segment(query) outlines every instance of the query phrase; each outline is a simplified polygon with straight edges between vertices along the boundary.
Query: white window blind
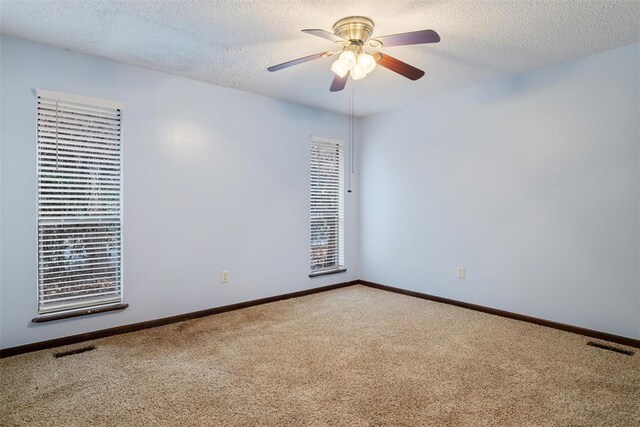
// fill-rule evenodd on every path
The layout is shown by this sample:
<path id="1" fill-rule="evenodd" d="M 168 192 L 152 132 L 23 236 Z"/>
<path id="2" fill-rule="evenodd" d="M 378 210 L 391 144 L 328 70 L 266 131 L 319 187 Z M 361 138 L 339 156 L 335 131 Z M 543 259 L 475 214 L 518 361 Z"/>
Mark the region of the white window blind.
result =
<path id="1" fill-rule="evenodd" d="M 121 179 L 121 104 L 100 100 L 42 90 L 38 90 L 37 122 L 38 172 L 38 237 L 39 259 L 38 291 L 39 313 L 43 314 L 122 302 Z"/>
<path id="2" fill-rule="evenodd" d="M 344 170 L 343 147 L 341 143 L 313 138 L 311 144 L 311 273 L 320 272 L 324 270 L 333 270 L 342 268 L 344 264 L 344 209 L 343 205 L 344 183 Z"/>

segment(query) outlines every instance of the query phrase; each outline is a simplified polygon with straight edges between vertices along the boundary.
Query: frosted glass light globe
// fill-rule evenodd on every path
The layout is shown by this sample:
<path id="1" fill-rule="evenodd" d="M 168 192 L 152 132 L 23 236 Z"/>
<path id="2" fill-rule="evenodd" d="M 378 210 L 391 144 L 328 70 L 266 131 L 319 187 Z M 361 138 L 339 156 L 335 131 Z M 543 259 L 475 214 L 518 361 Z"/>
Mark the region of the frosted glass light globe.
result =
<path id="1" fill-rule="evenodd" d="M 341 61 L 347 66 L 348 66 L 349 70 L 355 66 L 356 62 L 356 56 L 354 52 L 352 51 L 345 51 L 340 54 L 339 59 Z"/>
<path id="2" fill-rule="evenodd" d="M 341 59 L 337 59 L 332 65 L 331 70 L 337 75 L 342 78 L 350 71 L 350 67 L 343 61 Z"/>
<path id="3" fill-rule="evenodd" d="M 351 70 L 351 77 L 354 81 L 357 80 L 364 78 L 367 74 L 364 68 L 360 64 L 356 64 Z"/>
<path id="4" fill-rule="evenodd" d="M 376 66 L 376 62 L 373 56 L 367 53 L 362 53 L 358 56 L 357 63 L 357 64 L 361 66 L 364 70 L 366 74 L 370 73 Z"/>

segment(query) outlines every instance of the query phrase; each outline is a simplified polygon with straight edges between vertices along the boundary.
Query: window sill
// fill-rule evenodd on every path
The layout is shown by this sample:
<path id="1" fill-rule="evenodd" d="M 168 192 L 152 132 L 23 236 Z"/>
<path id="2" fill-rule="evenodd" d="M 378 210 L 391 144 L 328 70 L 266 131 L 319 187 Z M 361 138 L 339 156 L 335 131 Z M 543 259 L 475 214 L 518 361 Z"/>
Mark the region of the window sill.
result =
<path id="1" fill-rule="evenodd" d="M 310 273 L 309 276 L 311 278 L 327 275 L 342 273 L 347 271 L 347 269 L 345 268 L 338 268 L 336 269 L 328 270 L 324 270 Z"/>
<path id="2" fill-rule="evenodd" d="M 90 308 L 64 312 L 44 314 L 38 316 L 32 319 L 32 322 L 36 323 L 40 323 L 59 320 L 81 316 L 100 313 L 125 309 L 130 305 L 121 303 Z"/>

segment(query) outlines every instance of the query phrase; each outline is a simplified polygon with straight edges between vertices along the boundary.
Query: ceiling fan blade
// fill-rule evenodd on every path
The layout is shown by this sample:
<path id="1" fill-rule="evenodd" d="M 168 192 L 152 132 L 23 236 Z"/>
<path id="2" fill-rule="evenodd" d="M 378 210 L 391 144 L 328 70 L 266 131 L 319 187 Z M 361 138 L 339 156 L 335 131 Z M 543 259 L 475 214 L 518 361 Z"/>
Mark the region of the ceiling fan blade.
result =
<path id="1" fill-rule="evenodd" d="M 280 64 L 269 67 L 267 70 L 271 72 L 277 71 L 286 68 L 306 62 L 324 57 L 328 57 L 333 55 L 333 52 L 328 51 L 326 52 L 318 53 L 293 60 Z"/>
<path id="2" fill-rule="evenodd" d="M 303 29 L 302 32 L 303 32 L 332 41 L 338 43 L 343 42 L 348 42 L 347 40 L 341 37 L 327 31 L 320 29 Z"/>
<path id="3" fill-rule="evenodd" d="M 430 43 L 436 43 L 440 41 L 440 36 L 434 30 L 421 30 L 417 31 L 378 37 L 373 37 L 373 40 L 377 40 L 381 42 L 384 47 L 389 47 L 407 45 Z"/>
<path id="4" fill-rule="evenodd" d="M 377 52 L 374 57 L 378 65 L 379 65 L 397 73 L 409 79 L 413 80 L 417 80 L 424 76 L 425 72 L 406 63 L 396 59 L 388 55 Z"/>
<path id="5" fill-rule="evenodd" d="M 350 74 L 346 74 L 343 78 L 337 75 L 335 75 L 331 85 L 330 88 L 330 92 L 335 92 L 343 90 L 345 88 L 349 75 Z"/>

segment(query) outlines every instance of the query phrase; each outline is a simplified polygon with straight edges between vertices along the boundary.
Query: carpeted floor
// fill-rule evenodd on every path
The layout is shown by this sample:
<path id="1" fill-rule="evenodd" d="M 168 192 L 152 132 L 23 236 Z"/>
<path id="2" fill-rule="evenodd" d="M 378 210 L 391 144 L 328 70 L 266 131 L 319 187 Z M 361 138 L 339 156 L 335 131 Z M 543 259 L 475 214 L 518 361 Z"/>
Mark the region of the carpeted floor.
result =
<path id="1" fill-rule="evenodd" d="M 356 286 L 93 341 L 95 351 L 54 359 L 54 352 L 87 345 L 83 344 L 1 359 L 2 426 L 73 426 L 288 425 L 505 425 L 521 426 L 558 425 L 640 426 L 640 354 L 627 356 L 585 345 L 588 338 L 535 325 L 360 286 Z"/>

